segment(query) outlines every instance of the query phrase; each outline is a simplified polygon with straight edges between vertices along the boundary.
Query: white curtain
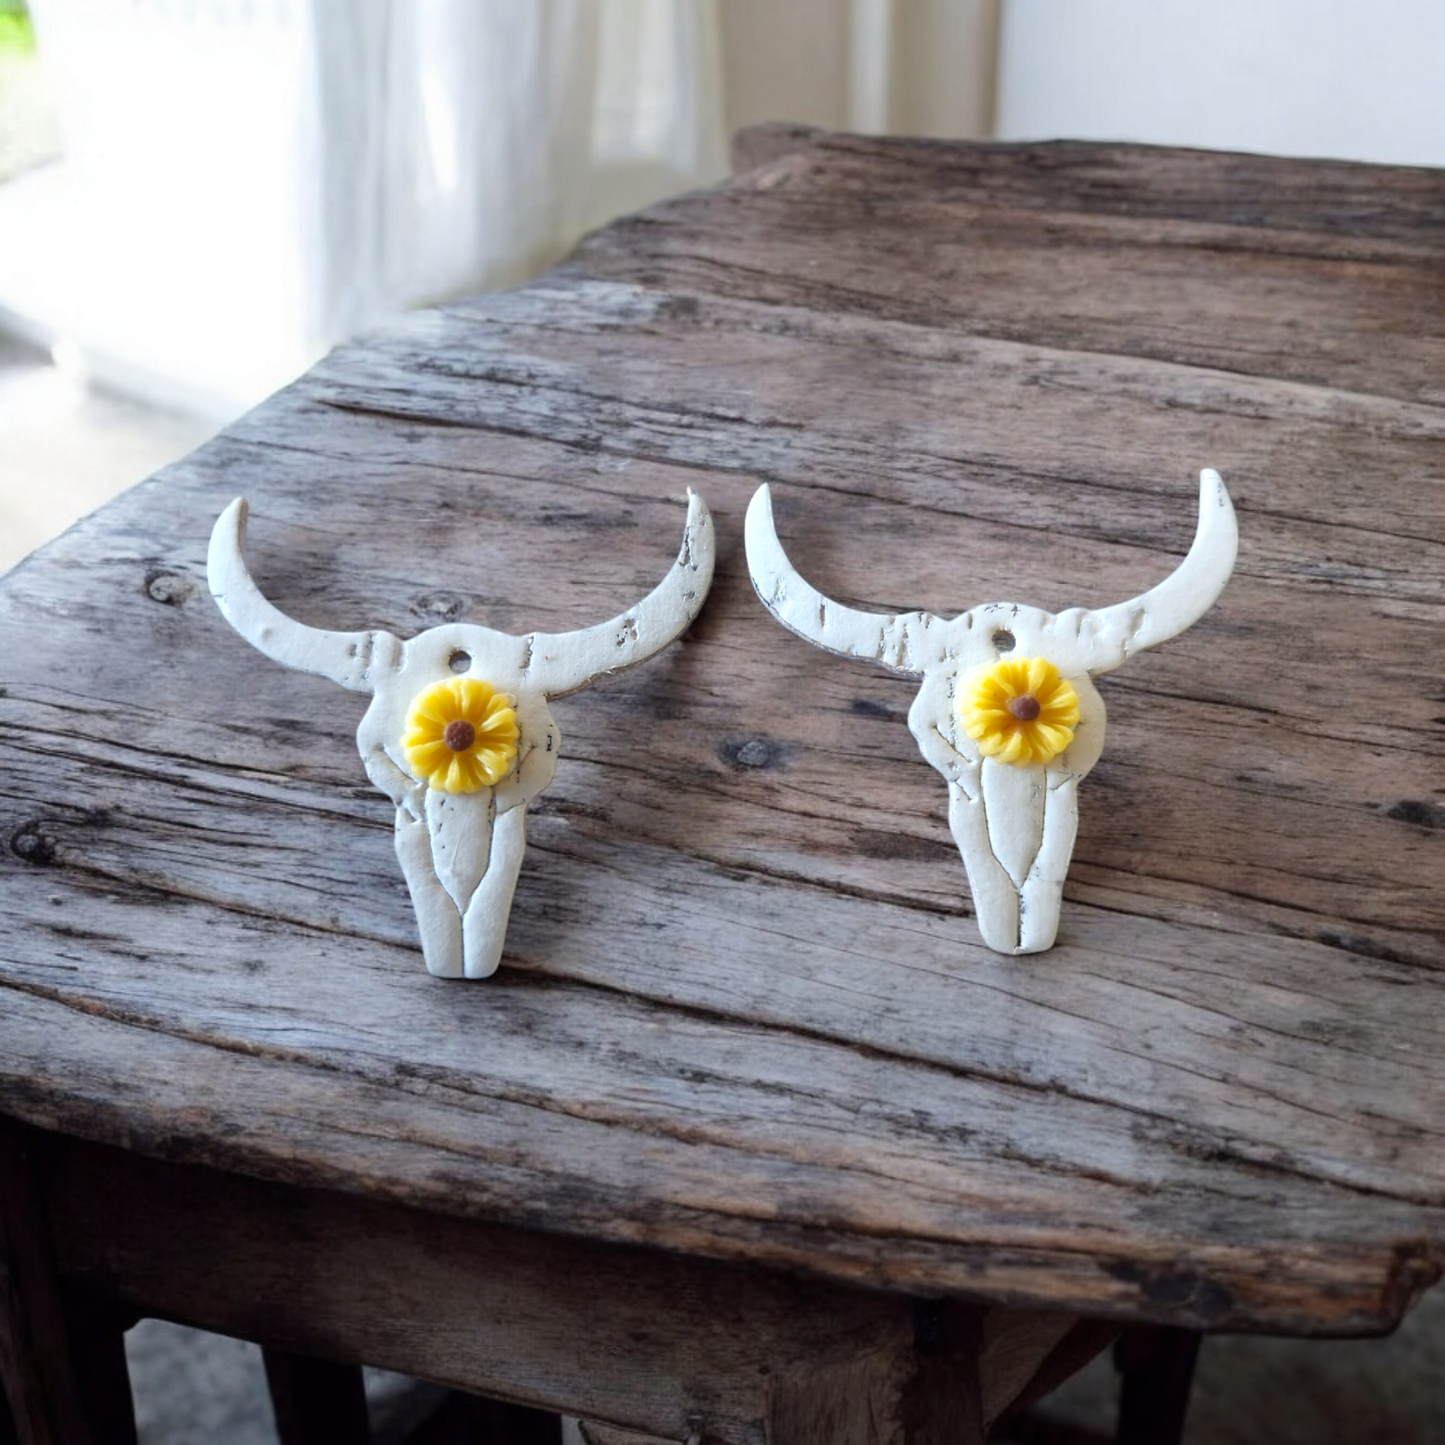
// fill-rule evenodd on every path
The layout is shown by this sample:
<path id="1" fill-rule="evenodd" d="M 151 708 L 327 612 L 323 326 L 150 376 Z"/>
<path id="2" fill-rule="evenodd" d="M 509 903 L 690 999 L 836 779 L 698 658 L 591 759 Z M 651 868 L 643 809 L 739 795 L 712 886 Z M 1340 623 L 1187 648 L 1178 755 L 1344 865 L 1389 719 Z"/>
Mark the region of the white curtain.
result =
<path id="1" fill-rule="evenodd" d="M 996 0 L 249 0 L 31 0 L 41 51 L 58 90 L 67 161 L 0 194 L 0 309 L 74 343 L 109 380 L 224 416 L 262 397 L 336 341 L 376 324 L 399 309 L 482 288 L 514 284 L 560 258 L 586 229 L 622 212 L 724 176 L 729 129 L 769 118 L 867 130 L 979 136 L 990 127 Z"/>
<path id="2" fill-rule="evenodd" d="M 775 119 L 798 121 L 835 130 L 980 139 L 992 134 L 999 0 L 720 0 L 726 78 L 726 106 L 729 128 Z"/>
<path id="3" fill-rule="evenodd" d="M 515 284 L 561 257 L 587 227 L 676 191 L 715 181 L 726 171 L 717 38 L 712 0 L 311 0 L 309 41 L 316 68 L 314 110 L 307 115 L 312 164 L 322 206 L 309 270 L 318 279 L 312 328 L 324 340 L 351 334 L 397 309 L 477 289 Z"/>

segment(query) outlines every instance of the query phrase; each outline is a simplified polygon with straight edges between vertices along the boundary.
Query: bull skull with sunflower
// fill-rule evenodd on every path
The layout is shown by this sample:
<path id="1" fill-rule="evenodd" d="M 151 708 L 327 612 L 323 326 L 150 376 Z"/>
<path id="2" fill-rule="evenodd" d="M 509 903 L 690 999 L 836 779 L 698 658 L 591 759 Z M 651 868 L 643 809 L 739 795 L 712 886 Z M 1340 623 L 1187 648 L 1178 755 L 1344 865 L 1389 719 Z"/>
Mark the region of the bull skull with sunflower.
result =
<path id="1" fill-rule="evenodd" d="M 843 656 L 871 661 L 921 681 L 908 722 L 924 756 L 949 782 L 951 830 L 965 862 L 982 939 L 993 950 L 1017 955 L 1047 950 L 1056 939 L 1063 886 L 1077 831 L 1079 784 L 1100 758 L 1106 711 L 1091 679 L 1119 667 L 1135 653 L 1169 639 L 1193 624 L 1213 605 L 1232 572 L 1237 550 L 1237 523 L 1227 491 L 1217 471 L 1201 472 L 1199 523 L 1189 554 L 1170 577 L 1135 599 L 1098 610 L 1072 609 L 1056 614 L 1016 604 L 987 603 L 947 620 L 925 612 L 881 616 L 838 604 L 812 588 L 792 567 L 776 535 L 769 488 L 760 486 L 747 510 L 746 547 L 751 578 L 762 602 L 780 623 L 815 645 Z"/>
<path id="2" fill-rule="evenodd" d="M 366 772 L 396 806 L 395 848 L 411 893 L 427 969 L 438 976 L 481 978 L 497 969 L 524 850 L 526 805 L 553 781 L 561 736 L 547 701 L 580 689 L 601 677 L 644 661 L 683 633 L 701 607 L 711 582 L 715 551 L 710 514 L 699 496 L 690 493 L 681 552 L 662 583 L 633 607 L 609 621 L 570 633 L 515 636 L 473 624 L 442 624 L 405 641 L 387 632 L 334 632 L 305 626 L 277 610 L 259 591 L 243 560 L 246 500 L 235 500 L 214 524 L 208 559 L 209 585 L 223 614 L 240 635 L 272 660 L 372 695 L 356 735 Z"/>

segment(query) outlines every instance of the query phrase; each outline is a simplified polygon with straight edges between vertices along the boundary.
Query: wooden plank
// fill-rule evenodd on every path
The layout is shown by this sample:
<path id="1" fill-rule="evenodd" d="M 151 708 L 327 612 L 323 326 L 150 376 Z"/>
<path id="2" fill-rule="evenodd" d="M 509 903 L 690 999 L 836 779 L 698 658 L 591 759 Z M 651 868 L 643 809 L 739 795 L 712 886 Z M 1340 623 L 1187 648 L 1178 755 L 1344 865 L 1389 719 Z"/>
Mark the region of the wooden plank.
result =
<path id="1" fill-rule="evenodd" d="M 0 583 L 4 837 L 0 1109 L 159 1156 L 570 1233 L 768 1263 L 836 1279 L 1215 1328 L 1348 1332 L 1388 1328 L 1445 1258 L 1441 697 L 1445 500 L 1438 479 L 1445 321 L 1431 286 L 1443 189 L 1438 174 L 1102 147 L 963 147 L 788 136 L 747 176 L 600 233 L 568 267 L 526 290 L 421 315 L 334 358 L 190 459 L 106 509 Z M 384 801 L 365 784 L 351 740 L 361 700 L 258 661 L 222 624 L 206 591 L 202 558 L 211 519 L 239 491 L 253 498 L 253 565 L 269 596 L 312 624 L 412 631 L 460 616 L 515 630 L 582 626 L 640 596 L 670 561 L 688 483 L 714 506 L 720 555 L 716 589 L 690 636 L 647 668 L 558 705 L 564 761 L 533 823 L 503 975 L 470 993 L 422 977 Z M 952 611 L 994 597 L 1055 605 L 1108 603 L 1157 582 L 1190 542 L 1193 469 L 1212 463 L 1230 479 L 1242 518 L 1241 568 L 1216 611 L 1185 636 L 1105 680 L 1110 746 L 1088 785 L 1059 949 L 1025 964 L 980 949 L 939 783 L 903 727 L 907 685 L 812 651 L 779 631 L 753 599 L 740 554 L 741 511 L 758 479 L 774 484 L 783 539 L 811 580 L 848 602 Z"/>
<path id="2" fill-rule="evenodd" d="M 1397 846 L 1435 819 L 1434 789 L 1439 771 L 1439 729 L 1432 719 L 1440 704 L 1411 684 L 1405 659 L 1433 646 L 1427 599 L 1437 572 L 1408 563 L 1409 548 L 1393 547 L 1401 560 L 1392 577 L 1377 566 L 1351 566 L 1341 548 L 1357 547 L 1367 510 L 1408 507 L 1408 471 L 1392 496 L 1373 499 L 1317 547 L 1333 559 L 1322 575 L 1292 593 L 1299 563 L 1270 568 L 1256 580 L 1237 579 L 1220 610 L 1230 626 L 1203 649 L 1215 622 L 1105 683 L 1117 742 L 1092 785 L 1114 791 L 1113 809 L 1084 807 L 1083 867 L 1096 860 L 1122 881 L 1163 869 L 1165 885 L 1211 882 L 1223 908 L 1249 907 L 1256 922 L 1267 921 L 1268 909 L 1292 906 L 1317 915 L 1348 909 L 1347 927 L 1318 930 L 1369 937 L 1371 928 L 1394 930 L 1425 908 L 1428 949 L 1438 959 L 1441 922 L 1433 848 Z M 726 807 L 735 801 L 741 816 L 785 769 L 788 783 L 807 792 L 808 822 L 822 809 L 827 830 L 809 852 L 826 856 L 829 865 L 874 871 L 891 833 L 902 834 L 893 851 L 913 852 L 911 873 L 935 904 L 960 894 L 960 880 L 940 866 L 952 849 L 941 822 L 942 792 L 905 734 L 887 724 L 905 708 L 908 692 L 896 682 L 808 656 L 803 645 L 784 638 L 784 658 L 799 682 L 800 707 L 789 726 L 762 739 L 771 769 L 748 768 L 727 760 L 758 714 L 760 698 L 746 691 L 708 703 L 705 715 L 691 715 L 686 688 L 696 668 L 679 675 L 660 701 L 642 683 L 619 682 L 595 707 L 616 706 L 606 720 L 613 728 L 626 726 L 640 696 L 687 715 L 687 724 L 659 730 L 670 752 L 666 763 L 693 778 L 700 767 Z M 873 503 L 859 515 L 870 536 L 899 537 L 876 544 L 880 557 L 902 574 L 909 555 L 935 558 L 939 575 L 957 566 L 947 549 L 924 546 L 930 515 L 922 509 Z M 735 570 L 721 581 L 712 605 L 719 617 L 708 642 L 730 640 L 743 654 L 768 655 L 771 624 L 755 609 L 745 579 Z M 1201 736 L 1201 703 L 1209 710 L 1207 749 L 1187 745 L 1176 812 L 1134 809 L 1135 767 L 1158 768 L 1168 742 L 1192 744 Z M 1338 709 L 1316 709 L 1318 651 L 1327 637 L 1341 669 L 1380 702 L 1359 725 L 1343 726 Z M 1068 602 L 1067 578 L 1099 572 L 1099 549 L 1077 542 L 1059 544 L 1059 560 L 1030 568 L 1040 601 Z M 901 763 L 898 791 L 888 790 L 877 827 L 859 821 L 880 746 Z M 1206 858 L 1187 848 L 1179 859 L 1179 816 L 1197 817 L 1203 809 L 1220 835 L 1220 846 Z M 1157 485 L 1149 505 L 1159 517 L 1154 536 L 1187 540 L 1189 521 L 1176 488 L 1173 524 L 1162 514 Z M 1148 585 L 1160 572 L 1120 558 L 1110 563 L 1120 592 Z M 848 595 L 859 583 L 825 555 L 814 569 L 831 589 Z M 953 605 L 1010 590 L 1018 581 L 995 563 L 999 576 L 981 579 L 973 595 L 952 598 Z M 315 707 L 318 684 L 280 683 L 276 690 L 296 707 Z M 1291 499 L 1273 526 L 1299 550 L 1298 502 Z M 656 832 L 679 812 L 650 805 L 636 811 Z M 1018 541 L 995 535 L 989 550 L 998 559 L 1017 553 Z M 257 757 L 244 759 L 246 766 L 265 767 L 264 750 L 276 740 L 256 729 Z M 358 777 L 341 741 L 334 755 L 339 777 Z M 541 514 L 554 517 L 566 494 L 559 486 L 555 498 L 537 497 Z M 722 835 L 752 838 L 757 833 L 729 817 Z M 1279 658 L 1278 636 L 1299 638 L 1306 645 Z M 871 851 L 860 859 L 846 841 L 861 830 Z M 1246 558 L 1261 542 L 1258 525 L 1247 526 Z M 305 472 L 282 468 L 276 480 L 301 485 Z M 227 638 L 219 661 L 235 665 L 236 640 Z M 1387 630 L 1394 645 L 1383 651 L 1374 645 L 1376 629 Z M 940 587 L 922 601 L 946 608 L 950 603 Z M 1361 598 L 1376 590 L 1367 619 L 1360 616 Z M 975 493 L 1005 497 L 1009 489 L 977 486 Z M 48 725 L 68 740 L 68 717 Z M 599 716 L 589 697 L 581 726 Z M 359 575 L 376 575 L 373 563 L 358 559 Z M 1438 507 L 1420 519 L 1425 529 L 1435 526 Z M 919 599 L 886 596 L 867 600 L 891 604 Z M 306 738 L 306 718 L 296 716 L 297 739 Z M 503 620 L 527 620 L 520 605 Z M 584 538 L 596 509 L 577 525 Z M 859 717 L 855 705 L 886 714 Z M 1340 809 L 1348 810 L 1351 826 L 1341 829 Z M 1311 739 L 1308 751 L 1293 746 L 1302 736 Z M 1398 950 L 1397 940 L 1383 939 L 1379 947 Z M 236 475 L 235 459 L 227 457 L 227 475 Z M 411 609 L 414 622 L 429 592 Z M 344 725 L 322 735 L 346 737 Z M 1341 896 L 1342 878 L 1357 885 Z M 932 833 L 919 823 L 932 815 Z M 915 514 L 905 527 L 898 513 Z M 1321 491 L 1311 471 L 1307 486 Z M 202 590 L 195 604 L 209 608 Z M 1128 825 L 1108 828 L 1111 817 Z"/>
<path id="3" fill-rule="evenodd" d="M 825 916 L 797 916 L 794 890 L 615 840 L 605 825 L 566 816 L 538 819 L 511 945 L 515 965 L 639 998 L 869 1049 L 894 1061 L 902 1100 L 916 1091 L 981 1087 L 932 1076 L 936 1071 L 1100 1102 L 1131 1112 L 1128 1152 L 1135 1156 L 1147 1131 L 1165 1153 L 1203 1155 L 1210 1175 L 1231 1157 L 1259 1168 L 1282 1168 L 1361 1187 L 1384 1182 L 1404 1195 L 1427 1197 L 1442 1184 L 1440 1155 L 1401 1153 L 1400 1142 L 1433 1126 L 1426 1099 L 1441 1068 L 1429 1045 L 1439 976 L 1378 959 L 1367 973 L 1332 968 L 1338 948 L 1237 934 L 1201 942 L 1174 926 L 1138 924 L 1130 959 L 1114 956 L 1114 919 L 1078 909 L 1069 925 L 1068 970 L 1008 970 L 970 938 L 959 918 L 888 909 L 873 899 L 832 896 Z M 23 906 L 36 942 L 71 955 L 26 971 L 30 983 L 110 1011 L 131 994 L 145 993 L 154 1026 L 193 1035 L 207 1009 L 206 1036 L 262 1049 L 282 1028 L 344 1060 L 355 1033 L 353 990 L 377 990 L 367 1054 L 384 1058 L 397 1006 L 387 996 L 416 992 L 413 962 L 373 963 L 359 980 L 338 969 L 315 981 L 304 1030 L 282 991 L 276 1000 L 252 1000 L 253 981 L 223 955 L 210 962 L 188 957 L 189 910 L 172 926 L 155 921 L 151 902 L 107 911 L 106 934 L 82 935 L 39 896 Z M 410 926 L 380 827 L 348 840 L 342 821 L 330 817 L 304 847 L 227 849 L 227 908 L 259 916 L 251 928 L 227 933 L 266 952 L 269 917 L 328 931 L 343 878 L 327 878 L 327 858 L 369 861 L 363 894 L 373 911 L 354 918 L 346 936 L 409 947 Z M 81 818 L 53 820 L 47 835 L 60 856 L 103 867 L 108 881 L 150 882 L 169 863 L 171 837 L 153 863 L 146 836 L 113 819 L 99 831 Z M 443 1033 L 414 1041 L 411 1064 L 468 1076 L 467 1042 Z M 279 838 L 286 819 L 241 796 L 218 816 L 241 820 L 246 833 Z M 95 942 L 123 955 L 107 973 L 78 978 L 76 965 Z M 1201 950 L 1224 943 L 1242 978 L 1223 1000 L 1217 968 Z M 572 925 L 579 914 L 596 919 L 616 947 L 600 958 Z M 513 1045 L 526 1068 L 553 1007 L 548 1002 Z M 1321 1109 L 1321 1090 L 1345 1084 L 1351 1094 L 1340 1112 Z M 1202 1076 L 1197 1050 L 1205 1039 L 1216 1052 L 1211 1073 Z M 178 821 L 201 814 L 179 798 L 166 811 Z M 1272 1109 L 1260 1112 L 1241 1084 L 1271 1098 Z M 196 891 L 211 900 L 218 885 L 197 872 Z M 800 1041 L 809 1068 L 829 1051 Z M 667 868 L 675 885 L 665 891 L 650 880 Z M 888 965 L 900 938 L 913 955 Z M 696 949 L 707 946 L 710 967 L 696 968 Z M 157 984 L 186 979 L 169 997 Z"/>
<path id="4" fill-rule="evenodd" d="M 573 1410 L 625 1428 L 682 1440 L 695 1431 L 709 1441 L 812 1445 L 821 1415 L 837 1420 L 834 1445 L 932 1444 L 938 1410 L 977 1408 L 975 1336 L 966 1311 L 943 1311 L 945 1326 L 920 1342 L 910 1301 L 787 1280 L 764 1272 L 565 1240 L 417 1213 L 397 1206 L 259 1183 L 89 1147 L 63 1145 L 48 1183 L 60 1266 L 68 1279 L 116 1294 L 142 1310 L 245 1334 L 288 1353 L 369 1362 L 520 1404 Z M 868 1421 L 870 1407 L 898 1433 L 878 1436 Z"/>
<path id="5" fill-rule="evenodd" d="M 321 934 L 285 936 L 282 974 L 275 925 L 214 915 L 172 899 L 163 909 L 132 902 L 128 944 L 108 952 L 106 973 L 120 996 L 135 996 L 125 960 L 148 982 L 146 1014 L 73 991 L 95 937 L 10 1001 L 6 1095 L 39 1123 L 154 1152 L 302 1183 L 389 1194 L 431 1209 L 475 1213 L 596 1235 L 816 1269 L 818 1232 L 826 1230 L 828 1273 L 870 1283 L 1057 1299 L 1087 1310 L 1196 1321 L 1214 1329 L 1266 1318 L 1278 1328 L 1334 1332 L 1373 1328 L 1398 1312 L 1435 1269 L 1429 1246 L 1405 1233 L 1422 1211 L 1379 1194 L 1362 1221 L 1355 1192 L 1269 1161 L 1213 1152 L 1179 1124 L 1135 1114 L 1129 1141 L 1117 1140 L 1118 1110 L 1051 1088 L 911 1065 L 867 1044 L 830 1044 L 713 1015 L 634 1002 L 617 992 L 514 968 L 491 989 L 443 995 L 402 951 Z M 203 935 L 216 965 L 206 990 L 216 1012 L 205 1022 L 195 1013 L 194 940 Z M 757 1216 L 755 1200 L 781 1188 L 802 1202 L 799 1228 Z M 293 970 L 312 979 L 305 1015 L 285 1003 L 284 975 Z M 430 1044 L 397 1064 L 390 1041 L 397 1027 Z M 1046 1213 L 1062 1179 L 1070 1182 L 1067 1216 Z M 278 1005 L 266 1010 L 251 984 L 270 979 Z M 486 1038 L 486 1072 L 474 1065 L 477 1038 Z M 181 1028 L 165 1015 L 179 1006 L 191 1022 Z M 1273 1266 L 1282 1255 L 1293 1260 L 1288 1281 Z"/>
<path id="6" fill-rule="evenodd" d="M 901 192 L 975 196 L 1049 212 L 1098 214 L 1126 226 L 1157 218 L 1197 218 L 1244 229 L 1314 233 L 1337 238 L 1342 245 L 1371 238 L 1428 243 L 1445 213 L 1445 191 L 1438 169 L 1325 161 L 1298 162 L 1254 154 L 1073 141 L 979 144 L 862 136 L 787 125 L 753 127 L 736 137 L 740 150 L 763 161 L 807 151 L 811 162 L 805 174 L 813 184 L 853 193 L 858 200 Z"/>
<path id="7" fill-rule="evenodd" d="M 735 179 L 724 226 L 710 197 L 674 203 L 594 235 L 580 254 L 587 275 L 643 276 L 655 288 L 737 291 L 760 302 L 799 302 L 838 313 L 880 313 L 943 329 L 1031 340 L 1072 350 L 1159 358 L 1334 387 L 1439 401 L 1440 334 L 1416 303 L 1432 293 L 1435 237 L 1445 210 L 1445 187 L 1438 170 L 1282 162 L 1270 158 L 1085 143 L 968 146 L 827 136 Z M 1391 344 L 1372 348 L 1366 338 L 1384 335 Z"/>

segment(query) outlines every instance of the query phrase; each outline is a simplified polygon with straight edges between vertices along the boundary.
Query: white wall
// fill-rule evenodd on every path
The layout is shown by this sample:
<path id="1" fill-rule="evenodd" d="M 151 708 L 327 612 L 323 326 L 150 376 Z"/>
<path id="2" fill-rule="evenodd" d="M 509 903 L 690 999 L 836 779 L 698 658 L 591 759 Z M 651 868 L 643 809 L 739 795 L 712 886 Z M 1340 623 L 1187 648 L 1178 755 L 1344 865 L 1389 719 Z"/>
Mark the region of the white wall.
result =
<path id="1" fill-rule="evenodd" d="M 1062 137 L 1123 140 L 1414 164 L 1445 165 L 1445 0 L 1072 0 L 1005 0 L 1002 22 L 997 127 L 999 139 Z"/>

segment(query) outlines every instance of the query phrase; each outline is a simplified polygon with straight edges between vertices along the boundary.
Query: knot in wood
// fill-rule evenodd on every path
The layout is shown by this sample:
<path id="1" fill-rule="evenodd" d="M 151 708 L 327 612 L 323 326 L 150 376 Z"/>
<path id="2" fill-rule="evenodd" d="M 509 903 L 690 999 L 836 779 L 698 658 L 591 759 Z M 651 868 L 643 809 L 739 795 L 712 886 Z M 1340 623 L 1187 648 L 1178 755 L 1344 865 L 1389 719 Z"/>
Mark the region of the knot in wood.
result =
<path id="1" fill-rule="evenodd" d="M 58 861 L 55 840 L 46 830 L 42 821 L 33 819 L 24 823 L 13 834 L 10 841 L 11 849 L 15 856 L 24 862 L 36 866 L 50 866 Z"/>
<path id="2" fill-rule="evenodd" d="M 151 600 L 167 605 L 176 606 L 181 604 L 189 598 L 194 590 L 194 584 L 184 576 L 162 572 L 150 572 L 145 579 L 145 591 Z"/>

